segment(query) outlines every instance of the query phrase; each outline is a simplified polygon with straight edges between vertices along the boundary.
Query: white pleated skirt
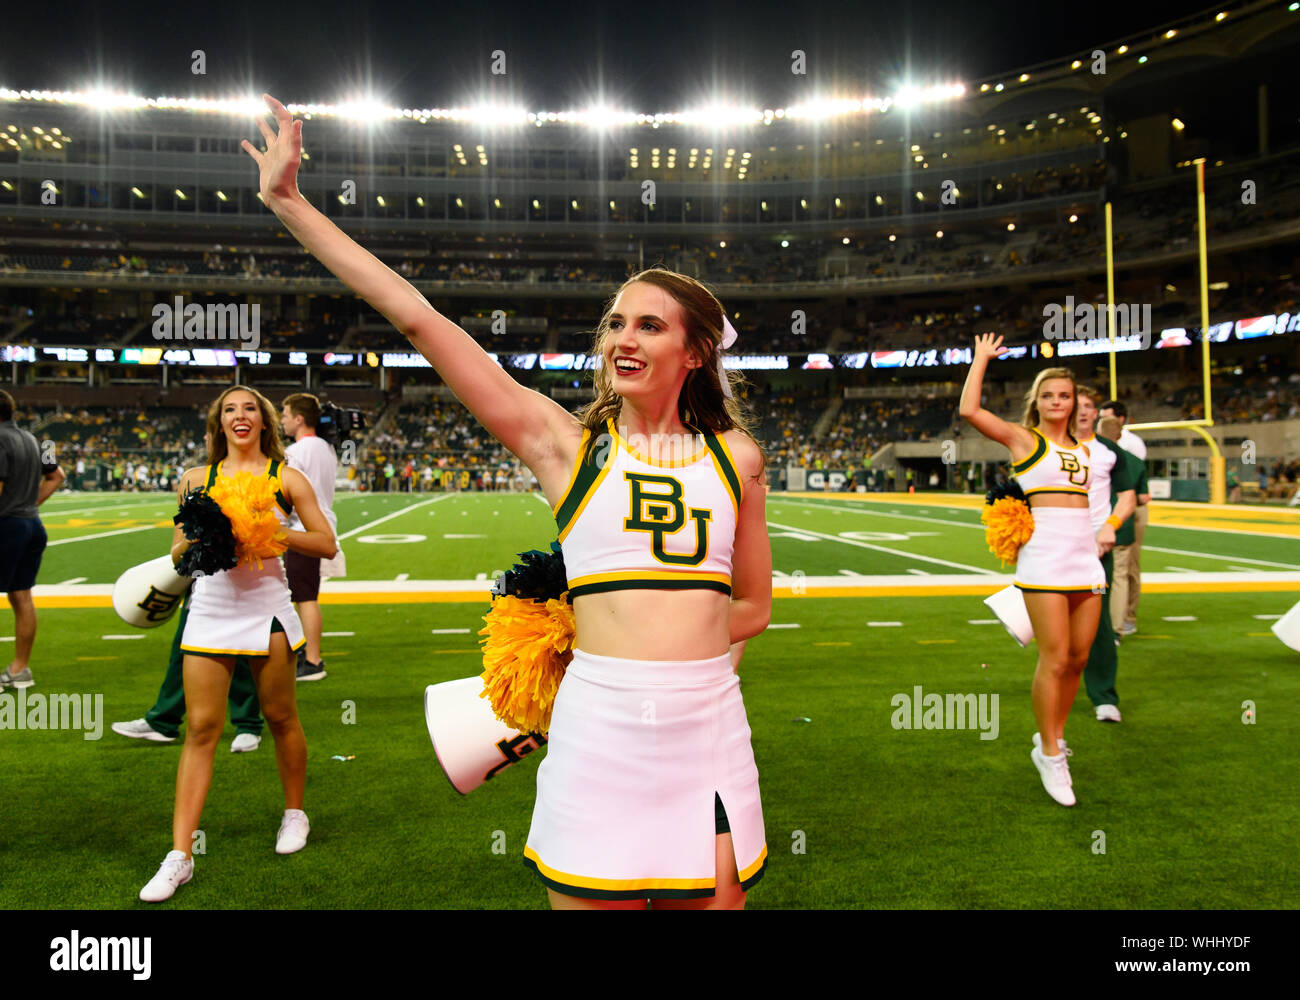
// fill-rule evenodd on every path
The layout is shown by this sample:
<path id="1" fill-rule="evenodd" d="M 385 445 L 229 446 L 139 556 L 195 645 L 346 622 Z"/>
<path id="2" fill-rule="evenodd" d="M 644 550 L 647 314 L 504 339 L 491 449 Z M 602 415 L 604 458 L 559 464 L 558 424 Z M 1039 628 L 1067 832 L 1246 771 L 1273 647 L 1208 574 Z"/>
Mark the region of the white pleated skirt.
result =
<path id="1" fill-rule="evenodd" d="M 1028 592 L 1089 592 L 1102 593 L 1105 589 L 1105 574 L 1096 549 L 1095 533 L 1092 528 L 1088 508 L 1040 507 L 1033 508 L 1034 531 L 1030 539 L 1019 551 L 1014 579 L 1015 587 Z"/>
<path id="2" fill-rule="evenodd" d="M 195 579 L 191 593 L 189 613 L 181 643 L 181 651 L 214 655 L 267 656 L 269 649 L 272 621 L 278 620 L 286 635 L 290 648 L 295 651 L 306 643 L 303 628 L 292 603 L 281 559 L 265 559 L 261 570 L 241 564 L 233 569 Z"/>
<path id="3" fill-rule="evenodd" d="M 757 769 L 739 683 L 728 653 L 713 659 L 686 661 L 625 660 L 575 651 L 556 696 L 546 754 L 538 772 L 537 797 L 524 856 L 548 887 L 563 894 L 609 900 L 710 897 L 716 890 L 715 797 L 721 800 L 730 827 L 740 883 L 746 890 L 762 876 L 767 856 Z"/>

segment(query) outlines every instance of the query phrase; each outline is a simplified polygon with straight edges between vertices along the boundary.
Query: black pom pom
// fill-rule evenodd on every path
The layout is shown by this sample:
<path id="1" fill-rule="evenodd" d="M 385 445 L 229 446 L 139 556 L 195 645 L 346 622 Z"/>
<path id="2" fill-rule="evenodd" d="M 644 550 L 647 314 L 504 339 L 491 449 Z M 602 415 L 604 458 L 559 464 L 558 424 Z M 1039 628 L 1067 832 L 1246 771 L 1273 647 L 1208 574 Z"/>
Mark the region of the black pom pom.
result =
<path id="1" fill-rule="evenodd" d="M 234 568 L 237 564 L 235 540 L 229 519 L 214 500 L 202 489 L 196 488 L 186 494 L 173 522 L 181 527 L 186 538 L 191 539 L 191 545 L 175 568 L 180 575 L 199 577 Z"/>
<path id="2" fill-rule="evenodd" d="M 493 585 L 492 594 L 499 596 L 507 595 L 539 601 L 558 599 L 568 588 L 567 574 L 559 541 L 551 542 L 549 553 L 533 550 L 519 554 L 522 560 L 499 578 Z"/>
<path id="3" fill-rule="evenodd" d="M 1026 497 L 1017 481 L 1013 478 L 1008 478 L 1005 483 L 999 483 L 985 494 L 985 504 L 990 505 L 1001 499 L 1010 498 L 1027 503 Z"/>

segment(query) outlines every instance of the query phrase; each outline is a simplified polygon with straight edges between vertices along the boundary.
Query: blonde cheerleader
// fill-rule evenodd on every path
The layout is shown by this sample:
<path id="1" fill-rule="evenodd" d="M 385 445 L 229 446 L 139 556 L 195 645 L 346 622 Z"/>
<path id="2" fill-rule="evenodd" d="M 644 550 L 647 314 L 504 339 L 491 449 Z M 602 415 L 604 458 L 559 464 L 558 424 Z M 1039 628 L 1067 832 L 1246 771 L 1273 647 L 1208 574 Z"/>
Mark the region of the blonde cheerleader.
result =
<path id="1" fill-rule="evenodd" d="M 292 605 L 280 554 L 287 548 L 311 557 L 332 558 L 337 550 L 334 534 L 303 474 L 286 466 L 277 416 L 268 400 L 257 391 L 237 385 L 224 391 L 207 411 L 208 465 L 186 471 L 177 489 L 183 503 L 197 489 L 217 503 L 229 521 L 234 538 L 235 566 L 196 578 L 181 644 L 188 729 L 178 771 L 173 820 L 173 848 L 152 880 L 139 892 L 142 901 L 162 902 L 193 877 L 192 841 L 210 786 L 216 746 L 225 723 L 225 705 L 236 655 L 249 656 L 261 708 L 275 741 L 277 763 L 284 791 L 285 811 L 276 842 L 276 853 L 291 854 L 305 846 L 310 824 L 303 809 L 307 747 L 296 709 L 296 671 L 293 652 L 306 644 L 301 625 Z M 214 540 L 187 538 L 181 525 L 176 526 L 171 557 L 184 568 L 191 547 Z M 289 531 L 284 528 L 288 514 L 295 509 L 306 531 Z"/>
<path id="2" fill-rule="evenodd" d="M 346 236 L 302 196 L 296 186 L 302 124 L 268 96 L 279 132 L 259 122 L 267 149 L 242 144 L 259 166 L 262 198 L 303 246 L 405 335 L 487 430 L 534 472 L 555 514 L 577 626 L 574 650 L 553 705 L 547 756 L 538 773 L 538 794 L 524 856 L 560 908 L 715 908 L 742 908 L 746 891 L 762 874 L 767 857 L 756 764 L 730 647 L 765 630 L 771 611 L 771 555 L 764 512 L 763 451 L 744 428 L 720 355 L 735 336 L 717 299 L 695 280 L 663 270 L 643 271 L 623 285 L 598 324 L 596 400 L 575 416 L 544 395 L 522 387 L 455 324 L 438 313 L 411 285 Z"/>
<path id="3" fill-rule="evenodd" d="M 1090 458 L 1088 449 L 1075 438 L 1076 388 L 1072 373 L 1063 367 L 1040 371 L 1028 395 L 1021 424 L 1010 423 L 981 407 L 982 380 L 988 361 L 1003 354 L 1002 338 L 987 333 L 976 338 L 973 362 L 960 399 L 960 415 L 986 437 L 1008 447 L 1012 460 L 1012 471 L 1032 510 L 1032 535 L 1019 549 L 1014 580 L 1024 597 L 1039 652 L 1032 690 L 1038 732 L 1034 734 L 1031 756 L 1049 796 L 1066 807 L 1075 803 L 1063 732 L 1098 625 L 1105 580 L 1099 549 L 1114 543 L 1113 531 L 1105 532 L 1109 542 L 1094 534 L 1089 517 Z"/>

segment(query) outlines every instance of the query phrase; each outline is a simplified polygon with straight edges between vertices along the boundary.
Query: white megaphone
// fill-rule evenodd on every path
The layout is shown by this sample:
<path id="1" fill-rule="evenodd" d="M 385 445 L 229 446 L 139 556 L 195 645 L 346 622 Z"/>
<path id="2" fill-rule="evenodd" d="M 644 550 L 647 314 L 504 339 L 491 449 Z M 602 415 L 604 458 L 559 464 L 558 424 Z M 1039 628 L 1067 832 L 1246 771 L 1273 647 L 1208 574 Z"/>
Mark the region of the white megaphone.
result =
<path id="1" fill-rule="evenodd" d="M 1275 622 L 1271 628 L 1275 635 L 1287 646 L 1293 650 L 1300 652 L 1300 603 L 1296 603 L 1282 618 Z"/>
<path id="2" fill-rule="evenodd" d="M 1013 585 L 1006 588 L 987 598 L 984 602 L 1023 649 L 1034 639 L 1033 629 L 1021 591 Z"/>
<path id="3" fill-rule="evenodd" d="M 480 697 L 484 685 L 481 675 L 427 686 L 425 693 L 425 712 L 428 731 L 440 764 L 455 789 L 464 796 L 508 767 L 547 743 L 543 734 L 524 734 L 507 726 L 496 717 L 488 699 Z"/>
<path id="4" fill-rule="evenodd" d="M 171 555 L 164 555 L 126 570 L 115 582 L 112 597 L 114 610 L 127 624 L 143 628 L 157 627 L 168 621 L 182 602 L 192 580 L 175 572 Z"/>

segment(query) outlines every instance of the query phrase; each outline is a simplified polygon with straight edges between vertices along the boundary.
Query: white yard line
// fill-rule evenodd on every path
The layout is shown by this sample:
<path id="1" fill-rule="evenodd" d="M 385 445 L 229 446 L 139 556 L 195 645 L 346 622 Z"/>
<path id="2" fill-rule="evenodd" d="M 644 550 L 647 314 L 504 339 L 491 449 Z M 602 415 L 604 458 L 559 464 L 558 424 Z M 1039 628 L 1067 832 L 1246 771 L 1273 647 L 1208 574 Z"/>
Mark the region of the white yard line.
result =
<path id="1" fill-rule="evenodd" d="M 791 531 L 797 531 L 827 540 L 890 554 L 914 560 L 960 569 L 983 576 L 998 575 L 991 571 L 983 568 L 884 547 L 852 539 L 848 539 L 825 533 L 817 532 L 807 528 L 798 528 L 769 521 L 769 526 Z"/>
<path id="2" fill-rule="evenodd" d="M 173 496 L 173 503 L 168 503 L 165 498 L 151 500 L 146 504 L 142 502 L 126 505 L 103 506 L 95 508 L 54 509 L 49 508 L 48 503 L 41 506 L 41 515 L 43 519 L 53 519 L 68 516 L 79 516 L 85 514 L 91 514 L 103 516 L 118 514 L 138 507 L 153 506 L 170 510 L 174 513 L 176 506 Z"/>
<path id="3" fill-rule="evenodd" d="M 1152 546 L 1144 544 L 1141 550 L 1194 557 L 1214 559 L 1225 562 L 1232 562 L 1247 563 L 1255 565 L 1276 567 L 1288 570 L 1300 570 L 1300 566 L 1293 563 L 1283 563 L 1236 556 L 1226 556 L 1209 553 Z"/>
<path id="4" fill-rule="evenodd" d="M 154 530 L 165 526 L 146 525 L 138 527 L 128 528 L 63 539 L 54 540 L 49 542 L 47 547 L 78 542 L 148 530 Z"/>
<path id="5" fill-rule="evenodd" d="M 348 532 L 337 536 L 337 540 L 341 541 L 359 534 L 387 521 L 401 516 L 415 510 L 441 501 L 449 498 L 454 494 L 444 494 L 432 499 L 409 505 L 389 514 L 383 516 Z"/>
<path id="6" fill-rule="evenodd" d="M 1281 563 L 1236 556 L 1230 556 L 1161 547 L 1144 544 L 1142 550 L 1193 557 L 1213 559 L 1224 562 L 1236 562 L 1275 567 L 1291 570 L 1300 569 L 1296 564 Z M 853 508 L 858 513 L 869 514 L 957 526 L 983 531 L 984 527 L 979 524 L 961 524 L 913 515 L 894 514 L 876 510 L 860 510 Z M 829 509 L 829 505 L 810 501 L 786 500 L 783 503 L 800 503 L 813 508 L 821 507 Z M 1259 533 L 1249 532 L 1233 532 L 1227 528 L 1220 533 L 1250 536 Z M 1294 536 L 1276 535 L 1265 535 L 1262 537 L 1273 537 L 1297 540 Z M 1170 567 L 1169 569 L 1184 572 L 1197 572 L 1179 567 Z M 800 532 L 811 533 L 808 528 L 800 528 Z M 1159 528 L 1183 526 L 1155 525 Z M 1214 531 L 1219 529 L 1196 529 L 1194 530 Z"/>

